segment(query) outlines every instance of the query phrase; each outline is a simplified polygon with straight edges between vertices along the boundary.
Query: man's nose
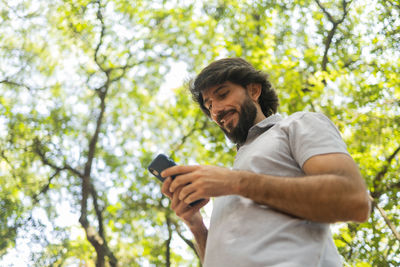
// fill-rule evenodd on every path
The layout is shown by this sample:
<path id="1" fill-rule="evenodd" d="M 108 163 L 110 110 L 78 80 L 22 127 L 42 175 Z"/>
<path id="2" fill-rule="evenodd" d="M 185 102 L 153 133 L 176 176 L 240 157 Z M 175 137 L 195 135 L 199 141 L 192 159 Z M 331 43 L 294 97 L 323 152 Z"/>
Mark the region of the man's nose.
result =
<path id="1" fill-rule="evenodd" d="M 223 112 L 223 105 L 222 105 L 218 103 L 213 103 L 212 109 L 211 112 L 211 118 L 215 121 L 217 122 L 218 115 L 219 115 L 222 110 Z"/>

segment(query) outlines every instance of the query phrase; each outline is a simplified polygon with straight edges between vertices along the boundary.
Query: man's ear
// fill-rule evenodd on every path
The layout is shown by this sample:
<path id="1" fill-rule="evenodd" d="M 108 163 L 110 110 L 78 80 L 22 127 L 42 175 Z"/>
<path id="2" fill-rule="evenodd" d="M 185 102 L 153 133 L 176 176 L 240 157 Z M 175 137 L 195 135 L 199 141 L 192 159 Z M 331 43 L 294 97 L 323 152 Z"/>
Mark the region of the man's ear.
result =
<path id="1" fill-rule="evenodd" d="M 250 97 L 253 101 L 258 102 L 258 100 L 261 94 L 261 90 L 262 88 L 261 84 L 257 83 L 252 83 L 247 86 L 247 90 Z"/>

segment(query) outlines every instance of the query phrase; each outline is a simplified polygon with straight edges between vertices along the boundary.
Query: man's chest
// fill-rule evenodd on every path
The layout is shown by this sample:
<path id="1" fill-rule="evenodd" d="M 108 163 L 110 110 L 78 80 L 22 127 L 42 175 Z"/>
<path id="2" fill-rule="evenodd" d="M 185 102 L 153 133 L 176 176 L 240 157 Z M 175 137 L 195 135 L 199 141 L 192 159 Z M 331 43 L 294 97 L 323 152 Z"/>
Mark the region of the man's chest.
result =
<path id="1" fill-rule="evenodd" d="M 292 154 L 288 135 L 283 131 L 273 128 L 263 133 L 253 140 L 240 148 L 235 158 L 234 169 L 246 170 L 254 172 L 279 176 L 302 176 L 304 174 Z"/>

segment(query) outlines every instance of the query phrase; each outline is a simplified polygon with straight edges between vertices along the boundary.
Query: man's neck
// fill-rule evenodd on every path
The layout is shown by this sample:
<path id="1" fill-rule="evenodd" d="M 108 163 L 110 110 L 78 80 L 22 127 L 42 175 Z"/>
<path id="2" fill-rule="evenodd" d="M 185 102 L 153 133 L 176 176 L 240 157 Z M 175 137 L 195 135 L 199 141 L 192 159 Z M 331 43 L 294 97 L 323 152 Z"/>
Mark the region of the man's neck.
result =
<path id="1" fill-rule="evenodd" d="M 257 124 L 266 118 L 266 117 L 262 112 L 258 112 L 253 125 L 256 125 Z"/>

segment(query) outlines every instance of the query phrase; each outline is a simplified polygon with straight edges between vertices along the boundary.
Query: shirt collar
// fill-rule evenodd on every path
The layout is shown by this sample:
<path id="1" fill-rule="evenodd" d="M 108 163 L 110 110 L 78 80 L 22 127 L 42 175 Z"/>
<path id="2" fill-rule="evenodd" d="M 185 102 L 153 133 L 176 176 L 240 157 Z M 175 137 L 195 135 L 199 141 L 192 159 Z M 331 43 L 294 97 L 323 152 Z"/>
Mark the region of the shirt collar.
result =
<path id="1" fill-rule="evenodd" d="M 261 134 L 265 132 L 273 126 L 278 122 L 282 120 L 282 118 L 280 114 L 274 114 L 266 118 L 250 128 L 248 134 L 247 138 L 245 143 L 255 138 Z M 238 149 L 245 144 L 239 144 L 238 143 L 237 148 Z"/>

